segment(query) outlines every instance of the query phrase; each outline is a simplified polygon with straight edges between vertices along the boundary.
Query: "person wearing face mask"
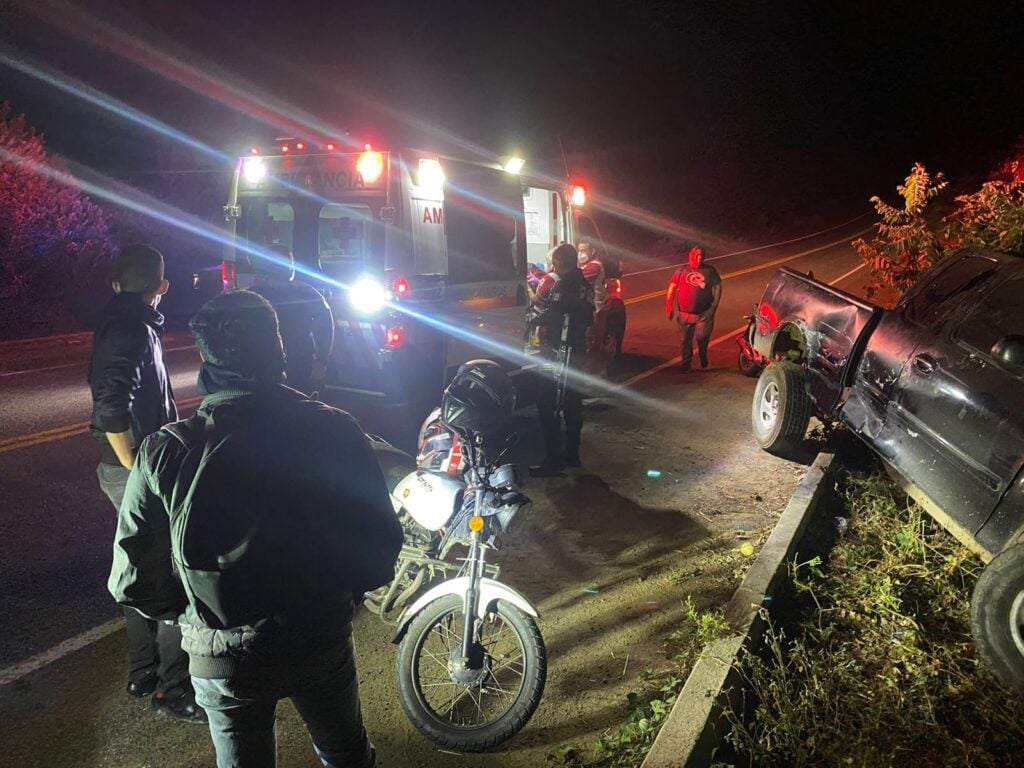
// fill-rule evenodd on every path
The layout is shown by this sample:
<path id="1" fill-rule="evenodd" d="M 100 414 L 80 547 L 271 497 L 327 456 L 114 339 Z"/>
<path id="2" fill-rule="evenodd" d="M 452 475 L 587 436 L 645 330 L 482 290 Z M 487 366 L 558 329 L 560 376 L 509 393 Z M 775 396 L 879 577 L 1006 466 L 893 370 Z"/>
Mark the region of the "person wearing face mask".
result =
<path id="1" fill-rule="evenodd" d="M 101 457 L 97 472 L 100 487 L 116 509 L 120 508 L 138 447 L 144 438 L 179 418 L 162 347 L 164 316 L 155 308 L 168 288 L 162 254 L 151 246 L 138 244 L 124 247 L 113 262 L 113 295 L 102 311 L 95 328 L 88 376 L 92 397 L 91 432 L 100 444 Z M 181 634 L 178 627 L 145 618 L 133 608 L 124 608 L 129 654 L 128 694 L 139 699 L 152 694 L 151 707 L 157 713 L 193 722 L 205 722 L 205 712 L 196 706 L 188 671 L 188 658 L 181 648 Z"/>

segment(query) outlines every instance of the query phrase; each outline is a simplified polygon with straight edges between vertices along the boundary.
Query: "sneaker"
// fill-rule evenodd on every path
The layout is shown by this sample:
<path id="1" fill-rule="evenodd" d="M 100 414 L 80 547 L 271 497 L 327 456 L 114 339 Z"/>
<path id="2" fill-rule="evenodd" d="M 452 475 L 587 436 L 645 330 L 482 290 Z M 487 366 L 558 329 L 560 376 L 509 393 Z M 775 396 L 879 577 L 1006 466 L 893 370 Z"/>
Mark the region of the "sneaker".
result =
<path id="1" fill-rule="evenodd" d="M 166 696 L 161 693 L 155 693 L 151 700 L 151 708 L 157 714 L 185 721 L 204 724 L 208 721 L 205 711 L 195 702 L 194 695 L 188 694 L 177 696 Z"/>
<path id="2" fill-rule="evenodd" d="M 691 367 L 690 364 L 681 364 L 678 369 L 680 373 L 687 373 L 691 371 Z"/>
<path id="3" fill-rule="evenodd" d="M 137 698 L 144 698 L 150 696 L 156 691 L 157 685 L 157 678 L 156 674 L 152 674 L 137 681 L 129 680 L 126 687 L 126 692 L 131 696 Z"/>

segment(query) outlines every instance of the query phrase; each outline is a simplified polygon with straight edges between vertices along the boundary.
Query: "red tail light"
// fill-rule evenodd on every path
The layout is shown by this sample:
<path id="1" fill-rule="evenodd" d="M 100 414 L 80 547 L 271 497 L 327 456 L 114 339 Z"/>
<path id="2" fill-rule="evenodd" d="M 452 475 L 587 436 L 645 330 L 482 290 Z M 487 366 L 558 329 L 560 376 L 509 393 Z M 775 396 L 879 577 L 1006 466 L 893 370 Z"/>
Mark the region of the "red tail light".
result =
<path id="1" fill-rule="evenodd" d="M 586 196 L 586 189 L 581 185 L 574 185 L 571 190 L 571 202 L 573 206 L 580 207 L 585 206 Z"/>
<path id="2" fill-rule="evenodd" d="M 387 328 L 385 341 L 387 346 L 393 348 L 400 346 L 404 340 L 404 334 L 403 329 L 399 326 Z"/>
<path id="3" fill-rule="evenodd" d="M 406 298 L 410 293 L 410 285 L 407 279 L 403 277 L 397 277 L 392 284 L 392 292 L 397 299 Z"/>
<path id="4" fill-rule="evenodd" d="M 304 151 L 305 149 L 305 144 L 302 142 L 298 142 L 296 145 L 296 149 L 299 151 Z"/>
<path id="5" fill-rule="evenodd" d="M 289 145 L 286 144 L 281 146 L 281 150 L 282 154 L 286 154 L 289 153 L 290 149 Z"/>
<path id="6" fill-rule="evenodd" d="M 236 280 L 235 263 L 236 262 L 225 260 L 222 263 L 221 273 L 222 277 L 222 283 L 224 290 L 234 290 Z"/>
<path id="7" fill-rule="evenodd" d="M 622 295 L 622 285 L 620 280 L 616 279 L 609 280 L 608 291 L 613 297 L 620 298 Z"/>

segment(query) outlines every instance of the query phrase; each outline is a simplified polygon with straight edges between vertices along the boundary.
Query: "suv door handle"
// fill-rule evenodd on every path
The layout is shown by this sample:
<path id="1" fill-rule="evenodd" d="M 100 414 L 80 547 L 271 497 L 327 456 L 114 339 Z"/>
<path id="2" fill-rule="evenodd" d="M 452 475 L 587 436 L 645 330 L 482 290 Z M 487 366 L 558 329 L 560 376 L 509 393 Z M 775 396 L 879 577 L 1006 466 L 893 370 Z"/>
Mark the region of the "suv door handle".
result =
<path id="1" fill-rule="evenodd" d="M 936 360 L 931 356 L 927 354 L 922 354 L 915 356 L 913 363 L 914 367 L 920 372 L 927 375 L 933 372 L 937 366 Z"/>

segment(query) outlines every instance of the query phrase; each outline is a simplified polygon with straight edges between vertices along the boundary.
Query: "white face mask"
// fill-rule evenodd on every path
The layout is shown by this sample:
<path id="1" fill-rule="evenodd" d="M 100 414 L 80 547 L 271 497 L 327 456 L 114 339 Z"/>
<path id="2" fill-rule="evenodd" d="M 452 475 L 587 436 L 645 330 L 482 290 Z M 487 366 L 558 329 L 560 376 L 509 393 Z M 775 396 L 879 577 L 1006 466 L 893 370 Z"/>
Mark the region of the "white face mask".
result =
<path id="1" fill-rule="evenodd" d="M 588 259 L 588 254 L 582 252 L 578 252 L 578 264 L 582 266 L 587 263 Z"/>

